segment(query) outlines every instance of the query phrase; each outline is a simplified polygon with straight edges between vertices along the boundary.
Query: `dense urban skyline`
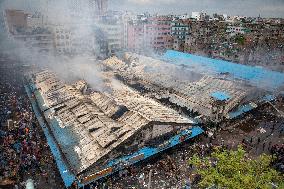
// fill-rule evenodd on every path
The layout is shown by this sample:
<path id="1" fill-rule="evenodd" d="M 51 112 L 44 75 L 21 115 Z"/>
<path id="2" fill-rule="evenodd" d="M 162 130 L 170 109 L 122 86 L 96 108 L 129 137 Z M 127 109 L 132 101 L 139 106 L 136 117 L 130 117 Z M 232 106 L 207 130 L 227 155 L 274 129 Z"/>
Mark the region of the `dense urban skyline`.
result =
<path id="1" fill-rule="evenodd" d="M 110 0 L 109 4 L 111 9 L 118 10 L 129 10 L 137 12 L 145 12 L 147 11 L 151 13 L 170 14 L 170 13 L 177 14 L 190 13 L 194 11 L 200 11 L 202 10 L 211 14 L 216 12 L 231 15 L 254 16 L 258 16 L 259 14 L 263 17 L 284 17 L 284 0 L 252 0 L 248 1 L 244 0 L 154 0 L 156 1 L 148 0 Z"/>
<path id="2" fill-rule="evenodd" d="M 284 188 L 284 0 L 99 0 L 0 0 L 0 158 L 0 188 L 92 189 L 99 188 L 149 188 L 153 189 L 176 188 Z"/>
<path id="3" fill-rule="evenodd" d="M 215 13 L 222 13 L 230 15 L 251 16 L 256 16 L 260 15 L 263 17 L 279 17 L 284 18 L 284 0 L 252 0 L 248 1 L 244 0 L 154 0 L 110 0 L 109 3 L 110 10 L 132 11 L 136 13 L 141 13 L 146 12 L 162 14 L 182 14 L 186 13 L 190 14 L 195 11 L 204 11 L 210 14 Z M 43 3 L 45 4 L 47 0 L 14 0 L 10 1 L 4 0 L 0 0 L 0 5 L 6 7 L 17 9 L 21 9 L 28 10 L 36 9 L 39 5 Z"/>

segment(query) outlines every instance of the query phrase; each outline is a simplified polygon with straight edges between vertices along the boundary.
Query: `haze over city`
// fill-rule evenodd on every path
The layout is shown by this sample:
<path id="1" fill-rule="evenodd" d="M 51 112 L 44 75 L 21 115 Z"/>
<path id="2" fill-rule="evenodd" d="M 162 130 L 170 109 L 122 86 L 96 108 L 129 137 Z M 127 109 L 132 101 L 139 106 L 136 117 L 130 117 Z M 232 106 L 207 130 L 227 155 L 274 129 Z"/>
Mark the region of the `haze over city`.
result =
<path id="1" fill-rule="evenodd" d="M 147 11 L 152 13 L 165 14 L 174 13 L 172 14 L 185 13 L 189 13 L 193 11 L 199 11 L 203 10 L 212 14 L 215 13 L 225 13 L 229 15 L 251 16 L 255 17 L 260 15 L 264 17 L 284 17 L 284 1 L 280 0 L 154 0 L 112 0 L 110 8 L 114 9 L 127 10 L 131 10 L 137 12 L 143 12 Z"/>
<path id="2" fill-rule="evenodd" d="M 284 0 L 109 0 L 109 7 L 113 10 L 134 11 L 137 13 L 147 12 L 161 14 L 179 14 L 190 13 L 194 11 L 204 11 L 212 14 L 215 13 L 224 13 L 229 15 L 250 16 L 256 17 L 260 15 L 263 17 L 284 17 Z M 33 9 L 40 4 L 45 2 L 45 0 L 1 0 L 0 3 L 3 4 L 9 4 L 10 8 L 23 9 Z"/>
<path id="3" fill-rule="evenodd" d="M 284 1 L 280 0 L 79 0 L 0 0 L 0 188 L 9 189 L 165 189 L 201 189 L 226 188 L 259 189 L 263 188 L 284 189 Z"/>

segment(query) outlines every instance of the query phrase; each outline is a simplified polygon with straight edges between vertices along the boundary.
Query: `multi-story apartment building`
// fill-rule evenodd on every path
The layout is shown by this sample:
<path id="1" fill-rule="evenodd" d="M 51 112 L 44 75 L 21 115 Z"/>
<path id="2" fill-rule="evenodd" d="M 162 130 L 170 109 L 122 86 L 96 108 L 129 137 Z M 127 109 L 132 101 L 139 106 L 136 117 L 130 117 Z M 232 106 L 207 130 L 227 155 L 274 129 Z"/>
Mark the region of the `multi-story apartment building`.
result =
<path id="1" fill-rule="evenodd" d="M 248 32 L 248 29 L 240 25 L 235 26 L 233 25 L 229 25 L 227 28 L 226 32 L 231 36 L 234 36 L 238 34 L 244 34 Z"/>
<path id="2" fill-rule="evenodd" d="M 185 41 L 187 37 L 190 33 L 190 25 L 191 21 L 189 20 L 175 20 L 171 22 L 171 34 L 173 38 L 173 49 L 175 50 L 184 51 Z"/>
<path id="3" fill-rule="evenodd" d="M 184 51 L 186 52 L 190 52 L 195 53 L 199 51 L 199 49 L 203 49 L 204 50 L 210 46 L 211 45 L 207 45 L 211 42 L 211 34 L 212 36 L 214 32 L 213 32 L 215 25 L 214 26 L 213 22 L 197 21 L 191 21 L 191 30 L 190 35 L 186 36 L 185 42 L 185 46 Z"/>
<path id="4" fill-rule="evenodd" d="M 198 21 L 204 21 L 207 17 L 208 19 L 208 15 L 204 12 L 192 12 L 191 18 L 192 18 Z"/>
<path id="5" fill-rule="evenodd" d="M 171 24 L 172 17 L 168 16 L 157 16 L 155 17 L 143 17 L 135 19 L 128 21 L 127 34 L 127 48 L 131 50 L 138 51 L 158 51 L 172 48 Z"/>
<path id="6" fill-rule="evenodd" d="M 28 47 L 33 48 L 31 49 L 36 50 L 39 52 L 49 52 L 53 53 L 54 51 L 54 43 L 52 32 L 51 33 L 48 29 L 40 28 L 36 28 L 31 31 L 13 36 L 15 40 L 19 40 L 20 41 L 25 42 L 25 46 Z"/>
<path id="7" fill-rule="evenodd" d="M 115 52 L 122 49 L 124 45 L 124 27 L 121 16 L 117 17 L 111 16 L 107 16 L 103 18 L 102 19 L 98 25 L 99 28 L 104 32 L 107 39 L 108 45 L 108 49 L 110 53 Z"/>
<path id="8" fill-rule="evenodd" d="M 145 35 L 144 37 L 145 29 L 145 25 L 144 21 L 139 20 L 138 22 L 134 22 L 133 20 L 129 22 L 127 30 L 128 35 L 127 33 L 128 38 L 127 43 L 127 49 L 135 51 L 139 51 L 144 49 L 144 43 Z"/>
<path id="9" fill-rule="evenodd" d="M 57 54 L 70 54 L 75 52 L 76 50 L 74 44 L 74 38 L 73 34 L 72 29 L 70 26 L 56 25 L 57 26 L 52 26 L 53 29 L 54 41 L 55 50 Z"/>
<path id="10" fill-rule="evenodd" d="M 50 30 L 46 28 L 40 27 L 29 27 L 29 14 L 21 10 L 5 10 L 4 13 L 4 20 L 5 24 L 6 32 L 8 32 L 8 38 L 12 40 L 14 40 L 23 44 L 26 48 L 30 48 L 41 52 L 53 52 L 54 50 L 53 40 L 53 36 Z"/>
<path id="11" fill-rule="evenodd" d="M 41 28 L 45 27 L 45 18 L 41 13 L 37 12 L 33 13 L 35 14 L 29 14 L 27 18 L 27 27 L 32 28 Z"/>
<path id="12" fill-rule="evenodd" d="M 13 35 L 14 34 L 20 33 L 23 31 L 27 29 L 27 20 L 28 14 L 21 10 L 6 10 L 4 11 L 5 23 L 6 27 L 9 33 Z"/>
<path id="13" fill-rule="evenodd" d="M 146 48 L 152 48 L 155 50 L 161 50 L 168 49 L 172 48 L 171 26 L 172 17 L 168 16 L 161 16 L 157 17 L 149 17 L 145 25 L 144 38 L 145 38 L 144 42 Z"/>
<path id="14" fill-rule="evenodd" d="M 94 55 L 99 59 L 103 59 L 109 56 L 108 41 L 107 37 L 105 32 L 100 29 L 101 28 L 96 27 L 95 29 L 94 46 Z"/>
<path id="15" fill-rule="evenodd" d="M 124 12 L 126 13 L 122 14 L 122 18 L 123 30 L 123 48 L 126 49 L 128 48 L 128 29 L 130 25 L 130 22 L 134 16 L 131 12 Z"/>
<path id="16" fill-rule="evenodd" d="M 97 12 L 96 14 L 102 15 L 106 13 L 108 8 L 108 0 L 90 0 L 95 2 L 96 12 Z"/>

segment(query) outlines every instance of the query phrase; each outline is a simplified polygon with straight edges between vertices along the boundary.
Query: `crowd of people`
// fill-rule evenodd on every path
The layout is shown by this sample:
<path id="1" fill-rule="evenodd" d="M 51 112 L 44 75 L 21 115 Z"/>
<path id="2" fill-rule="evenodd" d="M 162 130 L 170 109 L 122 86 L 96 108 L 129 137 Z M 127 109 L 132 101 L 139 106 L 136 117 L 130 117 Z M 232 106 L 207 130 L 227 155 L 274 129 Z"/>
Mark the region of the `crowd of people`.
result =
<path id="1" fill-rule="evenodd" d="M 198 175 L 192 174 L 192 166 L 189 162 L 190 158 L 195 154 L 202 157 L 207 157 L 217 147 L 229 150 L 236 150 L 240 144 L 248 153 L 249 157 L 256 157 L 262 153 L 266 153 L 274 155 L 275 159 L 272 163 L 272 167 L 282 173 L 284 169 L 284 152 L 283 139 L 281 139 L 281 133 L 284 126 L 282 119 L 272 116 L 269 120 L 266 114 L 270 115 L 270 110 L 266 109 L 267 110 L 260 109 L 264 113 L 254 112 L 260 114 L 259 119 L 255 125 L 251 124 L 249 119 L 242 124 L 249 124 L 253 129 L 242 131 L 243 128 L 238 126 L 232 131 L 222 128 L 207 130 L 204 135 L 194 140 L 170 150 L 155 158 L 153 158 L 141 164 L 108 178 L 97 187 L 93 186 L 89 188 L 104 188 L 121 189 L 127 186 L 130 188 L 148 188 L 149 182 L 151 182 L 151 188 L 171 188 L 175 189 L 198 188 L 197 184 L 199 180 Z M 260 133 L 261 128 L 266 128 L 266 133 Z M 151 179 L 149 178 L 151 174 Z"/>
<path id="2" fill-rule="evenodd" d="M 276 144 L 272 146 L 270 152 L 271 150 L 271 153 L 275 158 L 272 164 L 273 164 L 273 167 L 280 172 L 284 174 L 284 144 Z"/>
<path id="3" fill-rule="evenodd" d="M 5 62 L 0 62 L 0 145 L 0 188 L 25 188 L 28 179 L 33 181 L 36 188 L 64 188 L 63 184 L 55 164 L 54 159 L 50 151 L 41 128 L 36 119 L 24 87 L 24 78 L 23 73 L 30 68 L 9 62 L 7 59 Z M 95 184 L 89 188 L 113 188 L 117 189 L 122 188 L 147 188 L 149 183 L 151 183 L 152 188 L 186 188 L 195 183 L 198 178 L 192 177 L 191 172 L 192 166 L 188 163 L 193 154 L 204 156 L 208 156 L 217 145 L 227 149 L 234 149 L 237 145 L 241 144 L 245 147 L 250 146 L 254 147 L 261 146 L 260 152 L 265 152 L 265 148 L 276 157 L 272 165 L 279 171 L 284 172 L 284 148 L 283 144 L 277 144 L 275 140 L 268 139 L 278 137 L 278 131 L 281 135 L 283 128 L 283 123 L 274 120 L 274 122 L 259 121 L 268 127 L 266 128 L 260 124 L 263 128 L 267 129 L 267 133 L 261 137 L 254 137 L 258 131 L 250 131 L 250 134 L 244 134 L 242 138 L 231 138 L 237 133 L 225 131 L 219 132 L 211 136 L 210 132 L 205 132 L 211 137 L 206 137 L 198 138 L 193 141 L 169 150 L 158 157 L 154 157 L 136 166 L 133 166 L 110 177 L 106 178 L 104 182 L 93 183 Z M 225 134 L 231 139 L 226 139 Z"/>
<path id="4" fill-rule="evenodd" d="M 0 142 L 1 146 L 0 157 L 0 188 L 25 188 L 26 182 L 28 179 L 32 180 L 33 184 L 38 186 L 43 185 L 47 186 L 42 188 L 52 188 L 46 184 L 50 184 L 52 175 L 60 178 L 60 176 L 56 174 L 56 168 L 54 165 L 54 160 L 48 148 L 48 146 L 43 134 L 34 114 L 23 84 L 24 77 L 23 74 L 28 68 L 6 60 L 0 63 L 0 125 Z"/>
<path id="5" fill-rule="evenodd" d="M 196 185 L 199 178 L 192 174 L 193 165 L 189 164 L 189 161 L 193 154 L 196 154 L 202 157 L 209 155 L 216 147 L 221 147 L 226 148 L 225 144 L 221 145 L 213 144 L 209 142 L 204 142 L 205 138 L 202 136 L 194 139 L 182 145 L 172 149 L 167 150 L 166 152 L 160 155 L 151 158 L 138 164 L 138 165 L 129 167 L 129 168 L 103 180 L 103 182 L 98 182 L 88 188 L 93 189 L 103 188 L 118 189 L 124 189 L 126 185 L 128 189 L 129 188 L 148 188 L 149 183 L 151 186 L 151 188 L 160 189 L 168 188 L 177 189 L 186 189 L 190 187 L 195 189 L 194 185 Z"/>

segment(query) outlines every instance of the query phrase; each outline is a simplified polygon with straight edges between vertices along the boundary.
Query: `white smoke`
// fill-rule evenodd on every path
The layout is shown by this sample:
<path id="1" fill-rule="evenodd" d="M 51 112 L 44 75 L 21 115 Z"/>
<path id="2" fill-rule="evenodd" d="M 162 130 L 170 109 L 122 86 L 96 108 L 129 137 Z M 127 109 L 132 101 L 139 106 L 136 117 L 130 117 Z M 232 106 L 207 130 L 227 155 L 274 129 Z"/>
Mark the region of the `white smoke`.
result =
<path id="1" fill-rule="evenodd" d="M 24 64 L 36 65 L 41 69 L 48 69 L 57 73 L 57 75 L 67 81 L 74 81 L 77 79 L 84 79 L 94 88 L 101 89 L 103 85 L 100 78 L 100 71 L 97 65 L 98 61 L 95 59 L 96 51 L 94 41 L 94 28 L 96 24 L 94 21 L 94 13 L 91 9 L 92 7 L 88 6 L 87 1 L 74 1 L 76 0 L 69 1 L 65 0 L 61 1 L 45 0 L 34 1 L 30 0 L 22 1 L 11 1 L 5 0 L 0 2 L 1 12 L 1 22 L 0 47 L 1 53 L 8 55 L 10 59 L 15 60 Z M 79 43 L 81 44 L 76 46 L 76 54 L 71 54 L 71 56 L 59 55 L 55 54 L 53 51 L 47 52 L 40 51 L 40 47 L 33 46 L 27 42 L 21 40 L 17 40 L 14 36 L 10 35 L 6 26 L 7 24 L 4 15 L 4 11 L 7 9 L 15 9 L 24 11 L 31 14 L 41 11 L 45 16 L 47 28 L 53 32 L 53 27 L 60 26 L 72 29 L 72 34 L 74 38 L 74 43 Z M 80 7 L 76 7 L 78 2 L 80 3 Z"/>

